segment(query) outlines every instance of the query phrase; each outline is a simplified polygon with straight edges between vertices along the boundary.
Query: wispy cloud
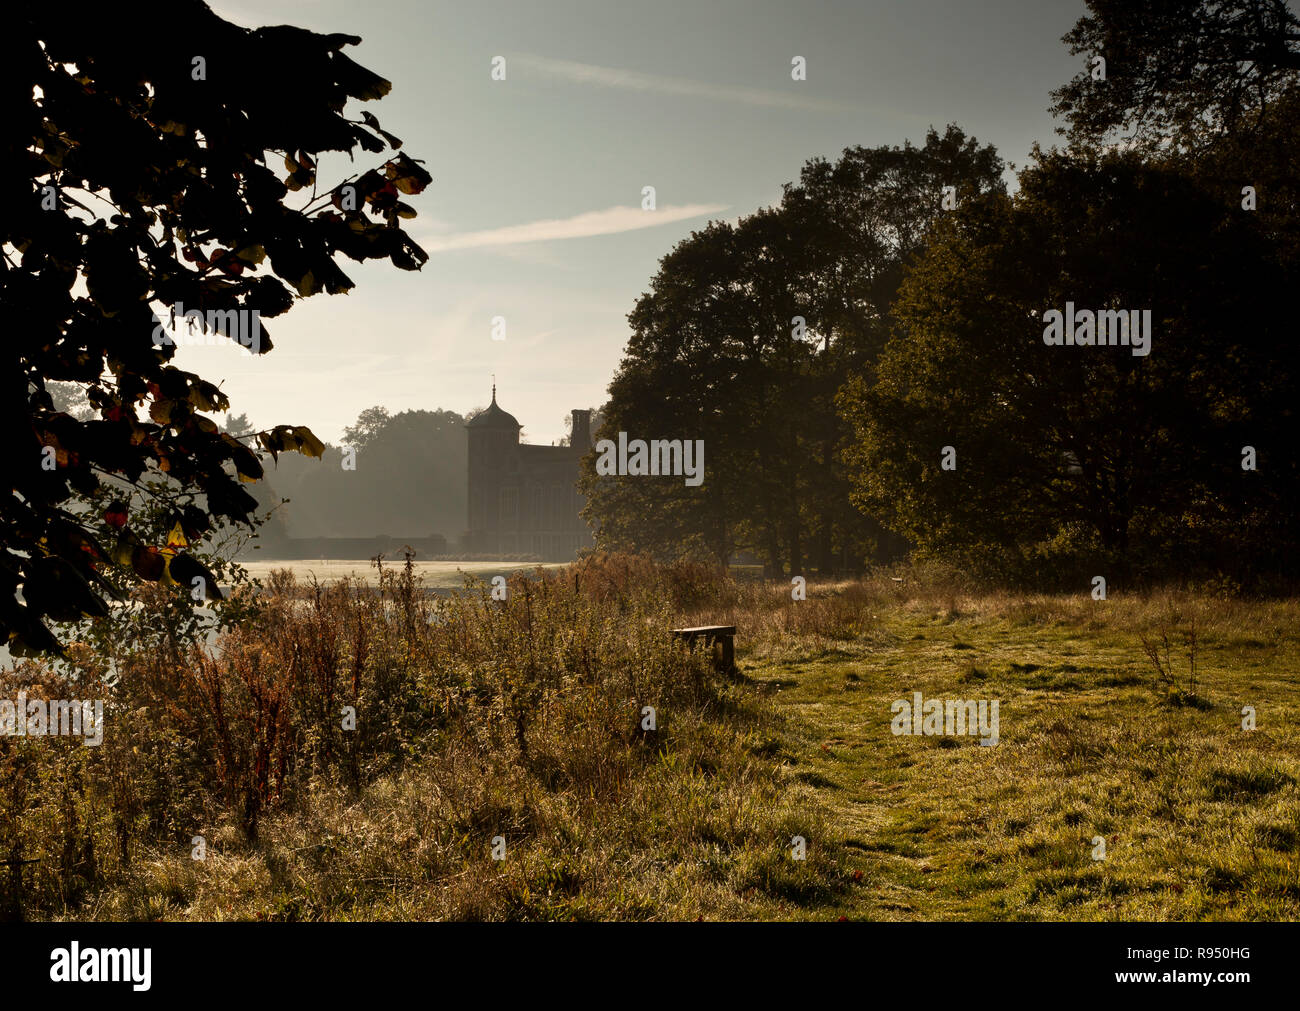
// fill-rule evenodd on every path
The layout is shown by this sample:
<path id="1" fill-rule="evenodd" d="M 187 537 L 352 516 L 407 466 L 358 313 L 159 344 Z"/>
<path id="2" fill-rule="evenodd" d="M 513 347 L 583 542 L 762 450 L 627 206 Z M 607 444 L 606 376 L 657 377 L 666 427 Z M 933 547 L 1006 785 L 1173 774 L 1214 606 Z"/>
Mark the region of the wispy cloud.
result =
<path id="1" fill-rule="evenodd" d="M 586 212 L 569 218 L 543 220 L 492 229 L 445 235 L 421 235 L 417 240 L 428 253 L 460 249 L 500 246 L 513 246 L 518 244 L 614 234 L 666 224 L 690 218 L 716 214 L 727 209 L 727 204 L 690 204 L 686 205 L 666 205 L 650 212 L 636 207 L 617 206 L 603 210 Z"/>
<path id="2" fill-rule="evenodd" d="M 588 84 L 634 91 L 707 99 L 751 105 L 767 108 L 780 108 L 810 111 L 845 111 L 852 108 L 841 103 L 824 100 L 799 92 L 807 84 L 791 81 L 791 90 L 785 91 L 713 83 L 651 74 L 630 70 L 548 58 L 529 54 L 514 54 L 509 61 L 510 67 L 519 66 L 578 84 Z"/>

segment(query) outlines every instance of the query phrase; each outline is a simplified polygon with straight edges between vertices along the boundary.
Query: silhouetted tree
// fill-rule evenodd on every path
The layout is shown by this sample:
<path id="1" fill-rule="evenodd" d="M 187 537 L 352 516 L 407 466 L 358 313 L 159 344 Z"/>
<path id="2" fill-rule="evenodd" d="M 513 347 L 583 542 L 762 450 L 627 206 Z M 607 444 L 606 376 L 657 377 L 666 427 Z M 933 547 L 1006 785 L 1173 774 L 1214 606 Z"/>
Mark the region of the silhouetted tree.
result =
<path id="1" fill-rule="evenodd" d="M 360 449 L 365 447 L 391 420 L 391 416 L 386 408 L 378 405 L 364 410 L 359 416 L 356 423 L 344 430 L 344 444 L 350 447 Z"/>
<path id="2" fill-rule="evenodd" d="M 1067 84 L 1053 92 L 1053 112 L 1069 120 L 1068 132 L 1073 140 L 1089 145 L 1116 138 L 1150 149 L 1204 149 L 1224 136 L 1266 132 L 1268 110 L 1294 90 L 1300 66 L 1300 22 L 1284 0 L 1087 0 L 1088 11 L 1064 38 L 1072 53 L 1087 57 L 1086 66 Z M 1104 79 L 1098 79 L 1096 57 L 1104 58 Z"/>
<path id="3" fill-rule="evenodd" d="M 286 456 L 268 470 L 265 482 L 276 501 L 288 500 L 279 513 L 286 523 L 281 533 L 297 537 L 393 535 L 399 537 L 422 537 L 437 532 L 452 540 L 464 531 L 467 491 L 467 442 L 463 417 L 454 412 L 418 410 L 390 414 L 381 406 L 365 410 L 354 425 L 346 430 L 345 447 L 356 451 L 346 470 L 342 447 L 327 446 L 319 463 Z M 265 553 L 276 552 L 276 544 L 267 539 Z"/>
<path id="4" fill-rule="evenodd" d="M 265 330 L 252 341 L 251 312 L 272 319 L 316 292 L 342 293 L 354 286 L 333 257 L 386 258 L 401 269 L 416 269 L 428 258 L 399 225 L 415 212 L 400 199 L 430 182 L 425 170 L 403 154 L 328 189 L 318 189 L 317 160 L 323 152 L 379 152 L 401 144 L 367 112 L 354 119 L 343 114 L 347 99 L 378 100 L 391 86 L 341 52 L 360 38 L 283 26 L 249 30 L 225 21 L 198 0 L 174 0 L 117 7 L 27 7 L 10 15 L 0 67 L 0 98 L 6 110 L 0 188 L 7 196 L 0 237 L 0 315 L 7 328 L 0 421 L 14 444 L 9 467 L 13 490 L 0 505 L 0 625 L 15 650 L 58 647 L 44 622 L 104 613 L 108 568 L 135 578 L 186 584 L 203 577 L 215 596 L 211 574 L 186 551 L 170 554 L 136 523 L 127 497 L 94 514 L 75 508 L 77 500 L 94 501 L 111 476 L 148 493 L 192 542 L 220 522 L 249 523 L 256 501 L 239 484 L 263 476 L 259 453 L 206 416 L 230 409 L 225 394 L 200 376 L 175 368 L 155 315 L 197 311 L 226 337 L 241 319 L 243 343 L 264 354 L 272 345 Z M 257 434 L 254 445 L 274 455 L 289 449 L 318 455 L 324 448 L 306 427 L 280 426 Z M 81 386 L 96 417 L 83 421 L 57 408 L 46 384 L 53 380 Z"/>
<path id="5" fill-rule="evenodd" d="M 589 462 L 583 485 L 602 546 L 636 548 L 671 555 L 705 550 L 724 563 L 737 547 L 752 548 L 774 571 L 853 566 L 888 547 L 885 532 L 854 510 L 840 453 L 847 430 L 835 411 L 834 394 L 848 376 L 869 371 L 888 335 L 890 307 L 904 268 L 943 209 L 946 185 L 958 201 L 1004 188 L 997 153 L 950 125 L 942 136 L 931 129 L 923 146 L 849 148 L 835 164 L 818 158 L 804 166 L 799 182 L 787 186 L 781 203 L 731 224 L 712 223 L 673 249 L 629 318 L 634 332 L 614 381 L 601 434 L 606 437 L 704 439 L 706 476 L 703 487 L 685 487 L 680 477 L 597 478 Z"/>
<path id="6" fill-rule="evenodd" d="M 999 194 L 973 201 L 944 224 L 905 281 L 897 306 L 898 326 L 884 353 L 875 385 L 856 379 L 839 399 L 857 434 L 852 450 L 855 501 L 928 552 L 993 575 L 1034 576 L 1045 571 L 1079 579 L 1101 570 L 1080 568 L 1085 561 L 1159 576 L 1208 568 L 1235 572 L 1250 561 L 1269 569 L 1295 539 L 1288 496 L 1293 421 L 1288 420 L 1295 377 L 1284 271 L 1254 219 L 1172 168 L 1146 164 L 1136 153 L 1096 156 L 1038 153 L 1013 199 Z M 1046 346 L 1044 313 L 1072 301 L 1079 310 L 1151 309 L 1150 355 L 1135 356 L 1130 347 Z M 1241 468 L 1244 446 L 1253 446 L 1262 464 L 1255 473 Z M 942 468 L 944 446 L 955 449 L 956 469 Z"/>

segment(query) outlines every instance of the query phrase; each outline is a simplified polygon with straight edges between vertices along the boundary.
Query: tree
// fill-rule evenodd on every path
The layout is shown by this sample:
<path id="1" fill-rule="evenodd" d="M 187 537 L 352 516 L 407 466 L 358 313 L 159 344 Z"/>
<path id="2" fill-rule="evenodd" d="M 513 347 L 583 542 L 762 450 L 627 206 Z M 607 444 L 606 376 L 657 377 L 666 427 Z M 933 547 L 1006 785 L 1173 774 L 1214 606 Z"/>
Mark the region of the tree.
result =
<path id="1" fill-rule="evenodd" d="M 381 406 L 375 406 L 362 411 L 354 425 L 348 427 L 344 432 L 344 445 L 361 450 L 391 421 L 391 416 L 387 409 Z"/>
<path id="2" fill-rule="evenodd" d="M 223 427 L 224 431 L 237 438 L 253 434 L 257 431 L 245 412 L 238 415 L 227 417 L 227 421 Z"/>
<path id="3" fill-rule="evenodd" d="M 1295 539 L 1288 500 L 1294 491 L 1292 386 L 1296 376 L 1284 274 L 1270 242 L 1248 213 L 1226 207 L 1191 176 L 1128 154 L 1037 154 L 1014 198 L 997 195 L 974 201 L 944 224 L 906 279 L 898 304 L 898 326 L 882 358 L 876 384 L 851 383 L 839 400 L 854 429 L 855 500 L 931 554 L 998 576 L 1057 575 L 1076 581 L 1102 570 L 1081 568 L 1085 562 L 1163 576 L 1202 568 L 1241 572 L 1253 562 L 1269 569 Z M 1134 355 L 1130 347 L 1046 346 L 1047 310 L 1064 310 L 1069 301 L 1080 310 L 1151 309 L 1150 354 Z M 1242 471 L 1244 445 L 1270 461 L 1257 472 Z M 944 466 L 944 446 L 955 450 L 955 469 Z"/>
<path id="4" fill-rule="evenodd" d="M 1053 112 L 1068 119 L 1071 139 L 1092 145 L 1118 133 L 1122 139 L 1147 148 L 1201 149 L 1224 136 L 1264 131 L 1269 109 L 1293 90 L 1300 65 L 1300 21 L 1282 0 L 1086 0 L 1089 11 L 1064 38 L 1073 54 L 1088 56 L 1088 64 L 1070 82 L 1053 92 Z M 1094 77 L 1094 57 L 1105 59 L 1105 80 Z"/>
<path id="5" fill-rule="evenodd" d="M 849 148 L 835 164 L 818 158 L 806 164 L 797 183 L 787 185 L 781 202 L 730 225 L 716 222 L 681 243 L 663 259 L 651 287 L 628 318 L 634 331 L 610 391 L 603 437 L 703 439 L 706 449 L 705 484 L 687 488 L 680 478 L 597 478 L 590 460 L 582 486 L 589 499 L 586 515 L 599 524 L 600 545 L 678 554 L 706 550 L 724 564 L 737 547 L 751 548 L 776 572 L 853 566 L 885 547 L 885 533 L 853 509 L 840 449 L 848 430 L 837 415 L 832 398 L 847 376 L 870 370 L 887 336 L 891 306 L 904 267 L 944 209 L 946 186 L 959 201 L 1002 188 L 1002 165 L 994 151 L 950 125 L 943 135 L 931 129 L 923 146 Z"/>
<path id="6" fill-rule="evenodd" d="M 903 554 L 907 544 L 881 526 L 875 516 L 858 511 L 850 500 L 850 476 L 843 456 L 850 435 L 834 404 L 835 395 L 852 376 L 870 376 L 893 326 L 893 307 L 904 273 L 923 248 L 933 227 L 952 208 L 986 193 L 1005 193 L 1004 166 L 993 145 L 983 145 L 952 123 L 941 134 L 930 128 L 922 145 L 848 149 L 836 164 L 817 158 L 805 165 L 798 183 L 787 186 L 782 206 L 801 223 L 798 230 L 809 237 L 799 255 L 805 266 L 800 282 L 810 324 L 823 345 L 817 376 L 809 391 L 810 408 L 799 425 L 801 458 L 807 462 L 808 486 L 800 500 L 809 514 L 808 525 L 817 566 L 823 572 L 868 558 L 885 561 Z"/>
<path id="7" fill-rule="evenodd" d="M 616 440 L 621 430 L 630 438 L 703 439 L 706 447 L 706 479 L 700 488 L 685 488 L 682 477 L 597 477 L 594 455 L 585 458 L 579 486 L 588 500 L 583 514 L 593 526 L 597 524 L 600 546 L 648 551 L 665 557 L 701 553 L 725 566 L 733 549 L 734 525 L 742 509 L 744 466 L 749 454 L 732 456 L 726 451 L 735 444 L 730 431 L 743 417 L 745 405 L 727 399 L 734 365 L 731 328 L 720 321 L 735 313 L 740 299 L 728 293 L 733 228 L 714 221 L 664 257 L 651 295 L 643 296 L 629 317 L 633 330 L 622 365 L 611 384 L 603 422 L 594 438 Z M 684 382 L 684 363 L 690 363 L 689 383 Z"/>
<path id="8" fill-rule="evenodd" d="M 1057 131 L 1068 134 L 1075 147 L 1096 147 L 1114 141 L 1143 150 L 1149 158 L 1167 161 L 1199 177 L 1206 191 L 1217 191 L 1226 204 L 1252 206 L 1283 258 L 1300 265 L 1300 183 L 1294 168 L 1300 157 L 1300 22 L 1282 0 L 1089 0 L 1090 15 L 1081 18 L 1065 39 L 1075 54 L 1105 55 L 1106 80 L 1096 81 L 1087 67 L 1055 93 L 1052 111 L 1069 122 Z"/>
<path id="9" fill-rule="evenodd" d="M 59 649 L 45 622 L 105 614 L 110 568 L 150 582 L 206 582 L 209 598 L 219 595 L 211 573 L 184 550 L 171 555 L 139 534 L 127 497 L 93 513 L 83 507 L 116 481 L 147 493 L 192 543 L 220 523 L 249 524 L 256 501 L 239 483 L 263 477 L 259 451 L 321 453 L 323 446 L 306 427 L 280 425 L 245 441 L 223 432 L 207 414 L 230 409 L 216 385 L 170 364 L 182 333 L 170 327 L 173 315 L 264 355 L 272 344 L 261 322 L 320 292 L 344 293 L 354 285 L 333 258 L 387 258 L 400 269 L 418 269 L 428 257 L 399 226 L 415 212 L 400 197 L 422 191 L 430 176 L 400 151 L 378 167 L 320 189 L 317 163 L 323 153 L 383 152 L 401 145 L 371 114 L 344 115 L 347 99 L 378 100 L 391 85 L 343 55 L 360 38 L 283 26 L 248 30 L 221 19 L 199 0 L 134 4 L 128 20 L 115 8 L 29 8 L 8 27 L 0 85 L 9 118 L 0 163 L 0 185 L 9 196 L 0 236 L 0 313 L 9 330 L 0 411 L 18 450 L 10 468 L 13 492 L 0 506 L 0 623 L 14 650 Z M 96 416 L 83 421 L 55 407 L 48 382 L 77 383 Z M 167 25 L 166 45 L 139 26 Z"/>
<path id="10" fill-rule="evenodd" d="M 360 442 L 347 442 L 346 447 L 356 449 L 354 458 L 346 461 L 338 449 L 327 447 L 320 466 L 289 457 L 268 474 L 267 481 L 288 503 L 284 510 L 288 532 L 296 536 L 345 536 L 360 537 L 387 534 L 399 537 L 420 537 L 436 532 L 453 539 L 464 530 L 467 493 L 467 442 L 463 418 L 455 412 L 415 410 L 388 415 L 383 408 L 368 408 L 348 432 L 353 433 L 381 410 L 387 417 L 369 431 Z"/>

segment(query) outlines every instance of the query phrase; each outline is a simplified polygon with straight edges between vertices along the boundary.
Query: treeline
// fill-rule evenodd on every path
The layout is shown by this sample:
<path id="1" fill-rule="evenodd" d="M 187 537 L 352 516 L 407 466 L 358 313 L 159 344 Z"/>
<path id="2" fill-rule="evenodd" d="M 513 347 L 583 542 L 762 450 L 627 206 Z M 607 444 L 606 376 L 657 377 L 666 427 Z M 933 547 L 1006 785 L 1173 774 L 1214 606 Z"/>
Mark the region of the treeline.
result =
<path id="1" fill-rule="evenodd" d="M 346 430 L 340 446 L 328 445 L 320 460 L 282 453 L 276 463 L 267 462 L 265 481 L 253 486 L 263 511 L 271 514 L 258 533 L 259 554 L 285 558 L 286 538 L 365 537 L 388 535 L 399 538 L 421 538 L 439 534 L 450 544 L 459 543 L 466 526 L 467 458 L 466 417 L 452 411 L 411 410 L 392 414 L 380 406 L 363 411 L 356 424 Z"/>
<path id="2" fill-rule="evenodd" d="M 259 529 L 257 538 L 244 546 L 245 555 L 256 545 L 259 555 L 278 558 L 316 557 L 322 546 L 314 542 L 322 538 L 381 539 L 386 536 L 409 541 L 432 538 L 422 552 L 432 554 L 458 550 L 467 525 L 467 438 L 464 426 L 482 407 L 461 414 L 444 410 L 408 410 L 393 414 L 380 405 L 362 411 L 356 422 L 346 430 L 339 445 L 328 444 L 320 460 L 287 453 L 267 465 L 265 479 L 251 487 L 267 520 Z M 236 437 L 253 430 L 248 418 L 240 416 L 230 421 L 228 429 Z M 572 415 L 565 415 L 562 444 L 569 444 Z M 592 407 L 593 425 L 601 424 L 600 408 Z M 438 537 L 446 542 L 442 549 L 434 550 Z M 332 545 L 329 550 L 345 550 L 344 545 Z"/>
<path id="3" fill-rule="evenodd" d="M 629 317 L 633 330 L 597 437 L 704 439 L 707 477 L 699 489 L 665 477 L 599 478 L 589 462 L 582 482 L 602 547 L 727 559 L 749 549 L 775 573 L 839 572 L 913 552 L 992 578 L 1044 585 L 1085 585 L 1093 574 L 1132 580 L 1217 578 L 1232 586 L 1261 587 L 1291 578 L 1295 546 L 1296 455 L 1294 306 L 1300 233 L 1293 167 L 1300 152 L 1300 24 L 1281 6 L 1254 0 L 1209 4 L 1122 4 L 1096 0 L 1066 40 L 1088 67 L 1053 95 L 1067 143 L 1034 152 L 1009 193 L 998 153 L 952 125 L 915 146 L 846 149 L 839 161 L 810 160 L 780 202 L 732 225 L 714 222 L 674 248 Z M 1125 311 L 1122 345 L 1096 345 L 1101 310 Z M 1051 310 L 1073 315 L 1069 340 L 1046 344 Z M 1150 347 L 1134 347 L 1148 310 Z M 1232 65 L 1230 53 L 1256 54 Z"/>

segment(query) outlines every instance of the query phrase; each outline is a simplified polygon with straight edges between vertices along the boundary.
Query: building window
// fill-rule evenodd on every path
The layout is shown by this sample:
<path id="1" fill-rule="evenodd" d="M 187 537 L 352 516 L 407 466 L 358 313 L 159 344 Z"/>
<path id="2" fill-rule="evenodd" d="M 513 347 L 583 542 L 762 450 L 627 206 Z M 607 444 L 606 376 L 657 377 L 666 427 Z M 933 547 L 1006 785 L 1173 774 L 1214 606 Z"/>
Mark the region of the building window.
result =
<path id="1" fill-rule="evenodd" d="M 538 529 L 544 527 L 543 502 L 543 488 L 539 485 L 533 485 L 530 490 L 529 517 L 529 526 L 534 529 Z"/>
<path id="2" fill-rule="evenodd" d="M 558 529 L 563 526 L 562 485 L 552 485 L 550 491 L 548 526 L 552 529 Z"/>
<path id="3" fill-rule="evenodd" d="M 510 487 L 501 489 L 500 506 L 500 518 L 501 526 L 505 529 L 516 529 L 518 525 L 519 497 L 517 488 Z"/>

